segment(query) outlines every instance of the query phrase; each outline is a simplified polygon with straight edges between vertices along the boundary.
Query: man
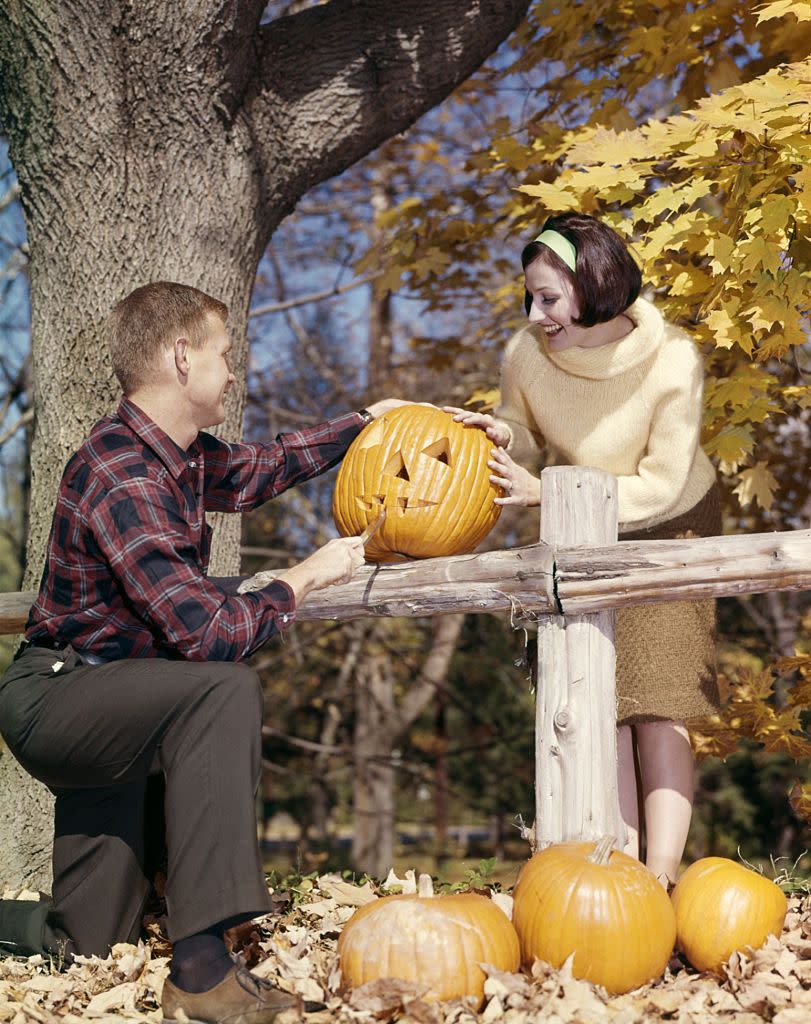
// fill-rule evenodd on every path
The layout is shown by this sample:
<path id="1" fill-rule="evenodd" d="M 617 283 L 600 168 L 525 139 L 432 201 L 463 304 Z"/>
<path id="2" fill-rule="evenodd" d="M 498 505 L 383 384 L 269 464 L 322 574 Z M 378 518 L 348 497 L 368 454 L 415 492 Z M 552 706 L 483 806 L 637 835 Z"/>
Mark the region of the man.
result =
<path id="1" fill-rule="evenodd" d="M 227 444 L 202 429 L 223 422 L 225 396 L 233 381 L 225 305 L 189 286 L 158 281 L 135 290 L 117 305 L 108 322 L 112 363 L 124 395 L 114 415 L 101 420 L 68 463 L 62 478 L 40 587 L 18 655 L 0 682 L 0 731 L 24 768 L 56 794 L 52 903 L 0 902 L 0 945 L 21 953 L 107 954 L 112 943 L 137 940 L 150 882 L 146 837 L 147 779 L 164 776 L 167 857 L 167 926 L 175 949 L 163 997 L 164 1013 L 203 1021 L 266 1022 L 297 1000 L 268 987 L 230 959 L 222 935 L 227 928 L 270 910 L 256 836 L 254 793 L 259 778 L 262 695 L 257 675 L 241 662 L 294 620 L 297 604 L 311 591 L 349 580 L 364 558 L 360 538 L 335 538 L 259 590 L 244 594 L 206 575 L 210 539 L 204 511 L 244 511 L 335 465 L 365 423 L 403 402 L 392 398 L 265 444 Z"/>

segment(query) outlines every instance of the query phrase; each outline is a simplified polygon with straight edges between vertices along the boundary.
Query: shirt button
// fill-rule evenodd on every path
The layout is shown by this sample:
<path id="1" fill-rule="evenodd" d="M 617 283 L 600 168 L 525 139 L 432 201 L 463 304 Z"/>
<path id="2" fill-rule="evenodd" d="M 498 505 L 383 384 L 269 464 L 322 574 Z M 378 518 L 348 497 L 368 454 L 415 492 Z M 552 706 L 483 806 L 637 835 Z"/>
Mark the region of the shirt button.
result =
<path id="1" fill-rule="evenodd" d="M 190 460 L 188 463 L 189 468 L 194 469 L 196 469 L 198 464 L 196 460 Z"/>
<path id="2" fill-rule="evenodd" d="M 281 617 L 281 619 L 283 623 L 287 623 L 289 619 L 289 615 L 287 613 L 283 613 Z"/>

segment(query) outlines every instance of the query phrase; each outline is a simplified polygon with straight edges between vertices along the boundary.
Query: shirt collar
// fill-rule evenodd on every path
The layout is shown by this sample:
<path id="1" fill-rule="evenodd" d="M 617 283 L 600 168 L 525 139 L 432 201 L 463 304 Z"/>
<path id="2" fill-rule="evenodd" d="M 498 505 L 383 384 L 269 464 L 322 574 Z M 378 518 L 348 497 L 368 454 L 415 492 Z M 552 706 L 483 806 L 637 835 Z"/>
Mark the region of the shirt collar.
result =
<path id="1" fill-rule="evenodd" d="M 125 396 L 121 399 L 115 415 L 135 433 L 137 437 L 149 447 L 165 465 L 174 478 L 178 479 L 187 468 L 189 454 L 199 452 L 199 442 L 196 438 L 186 452 L 142 410 Z"/>

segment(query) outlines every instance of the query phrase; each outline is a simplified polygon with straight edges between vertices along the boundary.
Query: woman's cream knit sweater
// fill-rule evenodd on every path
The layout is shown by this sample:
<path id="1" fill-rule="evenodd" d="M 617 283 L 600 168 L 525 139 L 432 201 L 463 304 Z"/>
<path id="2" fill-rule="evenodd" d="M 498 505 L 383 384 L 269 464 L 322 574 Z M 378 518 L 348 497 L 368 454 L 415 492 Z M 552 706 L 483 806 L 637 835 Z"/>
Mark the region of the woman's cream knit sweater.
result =
<path id="1" fill-rule="evenodd" d="M 596 348 L 575 347 L 557 352 L 550 351 L 542 328 L 530 325 L 519 331 L 508 344 L 502 369 L 501 402 L 495 416 L 508 424 L 512 436 L 507 452 L 534 473 L 538 472 L 540 451 L 546 446 L 548 464 L 584 465 L 605 470 L 617 476 L 620 529 L 640 529 L 668 520 L 692 508 L 715 482 L 715 470 L 698 442 L 702 416 L 703 373 L 699 351 L 686 333 L 665 321 L 654 305 L 641 298 L 625 311 L 636 327 L 619 341 Z"/>

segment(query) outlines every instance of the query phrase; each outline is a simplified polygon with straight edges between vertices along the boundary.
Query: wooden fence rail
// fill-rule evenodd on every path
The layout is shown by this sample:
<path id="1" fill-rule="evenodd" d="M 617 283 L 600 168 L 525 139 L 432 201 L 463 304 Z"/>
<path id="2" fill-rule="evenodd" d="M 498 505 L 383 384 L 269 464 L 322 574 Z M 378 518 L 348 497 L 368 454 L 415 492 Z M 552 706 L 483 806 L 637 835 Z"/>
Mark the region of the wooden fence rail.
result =
<path id="1" fill-rule="evenodd" d="M 609 546 L 563 546 L 555 549 L 544 543 L 512 549 L 399 564 L 361 567 L 350 583 L 311 593 L 299 609 L 299 620 L 345 620 L 368 616 L 425 616 L 457 612 L 479 613 L 515 610 L 516 614 L 585 613 L 636 604 L 811 588 L 811 530 L 660 541 L 620 541 Z M 0 635 L 22 631 L 35 591 L 0 593 Z"/>

